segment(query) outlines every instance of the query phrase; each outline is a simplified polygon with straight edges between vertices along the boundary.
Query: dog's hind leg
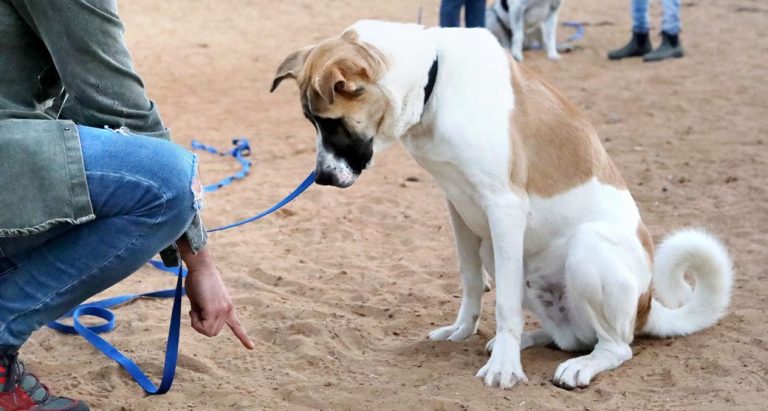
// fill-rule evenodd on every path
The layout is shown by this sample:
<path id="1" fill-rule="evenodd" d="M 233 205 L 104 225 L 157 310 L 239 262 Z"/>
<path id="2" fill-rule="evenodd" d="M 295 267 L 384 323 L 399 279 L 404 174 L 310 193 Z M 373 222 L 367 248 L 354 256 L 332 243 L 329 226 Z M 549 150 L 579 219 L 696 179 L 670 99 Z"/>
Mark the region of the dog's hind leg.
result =
<path id="1" fill-rule="evenodd" d="M 557 61 L 560 60 L 560 55 L 557 48 L 557 41 L 556 34 L 558 22 L 558 10 L 556 9 L 551 11 L 545 20 L 541 25 L 541 31 L 545 50 L 546 50 L 548 58 L 553 61 Z"/>
<path id="2" fill-rule="evenodd" d="M 624 228 L 600 223 L 586 223 L 576 229 L 569 242 L 565 268 L 566 295 L 571 326 L 579 339 L 587 345 L 596 341 L 593 351 L 587 355 L 571 359 L 559 365 L 554 375 L 554 384 L 569 389 L 588 386 L 594 375 L 617 367 L 632 357 L 630 345 L 633 339 L 639 297 L 647 288 L 651 275 L 640 244 L 636 237 L 623 233 Z"/>
<path id="3" fill-rule="evenodd" d="M 481 239 L 466 224 L 452 203 L 448 200 L 448 206 L 453 228 L 459 262 L 463 293 L 462 300 L 457 318 L 454 324 L 434 330 L 429 335 L 430 340 L 445 340 L 456 341 L 465 339 L 472 335 L 476 332 L 481 308 L 481 301 L 485 288 L 480 255 L 480 249 Z"/>
<path id="4" fill-rule="evenodd" d="M 523 62 L 523 53 L 522 53 L 525 34 L 525 24 L 524 19 L 525 7 L 523 1 L 512 1 L 509 5 L 509 25 L 511 33 L 511 52 L 515 60 L 519 62 Z"/>

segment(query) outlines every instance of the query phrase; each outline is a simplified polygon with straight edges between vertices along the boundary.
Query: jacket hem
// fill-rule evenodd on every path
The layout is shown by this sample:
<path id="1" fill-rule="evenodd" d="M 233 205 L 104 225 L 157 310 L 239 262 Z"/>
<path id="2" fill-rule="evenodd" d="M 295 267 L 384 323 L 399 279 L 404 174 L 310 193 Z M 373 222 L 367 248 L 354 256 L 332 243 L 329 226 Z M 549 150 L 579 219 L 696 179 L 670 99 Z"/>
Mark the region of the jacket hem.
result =
<path id="1" fill-rule="evenodd" d="M 42 233 L 58 225 L 68 223 L 68 224 L 77 225 L 89 222 L 96 219 L 96 215 L 92 213 L 91 214 L 77 218 L 62 218 L 52 219 L 37 225 L 29 227 L 6 229 L 0 229 L 0 237 L 16 237 L 27 236 Z"/>
<path id="2" fill-rule="evenodd" d="M 74 122 L 67 121 L 60 125 L 62 131 L 67 160 L 68 171 L 70 178 L 70 190 L 73 207 L 73 216 L 86 216 L 94 214 L 93 207 L 91 202 L 89 189 L 87 183 L 82 147 L 78 130 Z"/>

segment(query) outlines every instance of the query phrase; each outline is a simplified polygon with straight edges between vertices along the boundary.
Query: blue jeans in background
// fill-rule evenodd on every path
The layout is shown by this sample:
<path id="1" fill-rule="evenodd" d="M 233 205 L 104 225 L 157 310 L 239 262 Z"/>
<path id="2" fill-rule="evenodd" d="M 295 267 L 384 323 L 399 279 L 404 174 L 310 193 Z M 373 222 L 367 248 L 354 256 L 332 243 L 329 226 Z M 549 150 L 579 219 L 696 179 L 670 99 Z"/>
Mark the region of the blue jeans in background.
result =
<path id="1" fill-rule="evenodd" d="M 677 35 L 680 30 L 680 0 L 661 0 L 663 9 L 662 20 L 662 31 L 672 35 Z M 646 33 L 650 30 L 649 21 L 649 0 L 632 0 L 633 27 L 633 31 L 637 33 Z"/>
<path id="2" fill-rule="evenodd" d="M 465 17 L 466 27 L 485 27 L 485 22 L 486 4 L 485 0 L 442 0 L 440 10 L 440 27 L 460 27 L 461 6 L 465 6 Z"/>
<path id="3" fill-rule="evenodd" d="M 124 135 L 113 131 L 78 126 L 91 202 L 97 219 L 84 224 L 59 226 L 40 234 L 26 237 L 0 238 L 0 248 L 7 257 L 0 257 L 0 348 L 20 347 L 32 333 L 50 321 L 58 318 L 85 300 L 119 282 L 137 270 L 158 252 L 180 238 L 196 213 L 196 198 L 191 188 L 196 172 L 196 157 L 173 143 L 161 139 L 134 135 Z"/>

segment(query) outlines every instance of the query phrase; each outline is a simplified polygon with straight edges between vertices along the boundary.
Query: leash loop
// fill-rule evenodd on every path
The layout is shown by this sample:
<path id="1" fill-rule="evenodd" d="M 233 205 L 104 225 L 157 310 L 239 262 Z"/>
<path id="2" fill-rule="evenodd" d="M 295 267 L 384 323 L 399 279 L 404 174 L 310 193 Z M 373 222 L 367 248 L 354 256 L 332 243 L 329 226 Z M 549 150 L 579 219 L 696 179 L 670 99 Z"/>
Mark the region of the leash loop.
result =
<path id="1" fill-rule="evenodd" d="M 212 192 L 229 185 L 236 180 L 242 180 L 250 173 L 251 161 L 245 158 L 250 155 L 251 151 L 248 139 L 243 138 L 239 139 L 233 139 L 232 143 L 235 147 L 228 151 L 223 152 L 211 146 L 204 144 L 197 140 L 191 140 L 191 146 L 193 150 L 203 150 L 212 154 L 223 156 L 231 156 L 239 163 L 241 167 L 240 171 L 221 180 L 213 184 L 207 185 L 203 187 L 204 192 Z"/>

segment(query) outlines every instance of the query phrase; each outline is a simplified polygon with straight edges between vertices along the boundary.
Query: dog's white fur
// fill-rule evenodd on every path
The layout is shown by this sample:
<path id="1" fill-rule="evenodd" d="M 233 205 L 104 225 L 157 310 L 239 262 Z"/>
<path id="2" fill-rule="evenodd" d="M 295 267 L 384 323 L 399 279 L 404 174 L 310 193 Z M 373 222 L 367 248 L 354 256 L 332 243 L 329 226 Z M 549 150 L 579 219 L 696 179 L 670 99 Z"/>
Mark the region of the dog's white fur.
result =
<path id="1" fill-rule="evenodd" d="M 376 153 L 399 138 L 417 163 L 432 174 L 445 193 L 454 230 L 464 296 L 455 323 L 430 332 L 430 340 L 463 340 L 476 332 L 481 311 L 481 299 L 485 289 L 483 269 L 494 279 L 496 287 L 496 337 L 489 343 L 490 359 L 477 373 L 488 385 L 508 388 L 526 380 L 520 360 L 521 349 L 552 342 L 566 351 L 592 349 L 590 354 L 567 360 L 556 369 L 554 382 L 563 387 L 587 386 L 596 374 L 616 367 L 633 356 L 630 348 L 635 332 L 641 298 L 653 306 L 641 332 L 661 336 L 684 335 L 711 326 L 725 313 L 729 300 L 732 278 L 731 262 L 723 245 L 713 237 L 697 230 L 680 231 L 663 242 L 655 256 L 656 275 L 652 275 L 648 245 L 642 243 L 637 230 L 642 225 L 636 204 L 626 187 L 591 178 L 550 195 L 539 195 L 513 183 L 510 176 L 514 167 L 516 138 L 510 120 L 519 104 L 510 78 L 515 67 L 493 36 L 483 29 L 425 29 L 420 26 L 363 20 L 349 28 L 362 43 L 386 57 L 386 72 L 377 81 L 390 105 L 374 136 Z M 437 55 L 439 66 L 434 90 L 427 104 L 423 104 L 429 69 Z M 524 332 L 524 307 L 537 314 L 543 330 Z M 693 292 L 682 277 L 686 271 L 695 275 L 696 286 Z M 605 155 L 597 137 L 585 141 L 601 155 Z M 650 299 L 652 276 L 656 279 L 655 294 L 665 305 Z M 555 143 L 550 150 L 563 150 Z"/>
<path id="2" fill-rule="evenodd" d="M 490 360 L 477 374 L 489 385 L 509 387 L 526 380 L 520 360 L 520 348 L 553 342 L 565 350 L 595 349 L 590 354 L 561 363 L 555 374 L 555 382 L 566 387 L 586 386 L 597 373 L 614 368 L 633 356 L 630 348 L 638 298 L 651 285 L 652 273 L 636 232 L 641 217 L 630 193 L 594 180 L 551 198 L 540 198 L 513 191 L 509 182 L 510 158 L 509 116 L 515 105 L 508 58 L 492 37 L 482 30 L 423 29 L 418 26 L 366 21 L 352 26 L 362 39 L 387 54 L 393 64 L 381 82 L 399 113 L 377 144 L 377 149 L 399 137 L 415 160 L 432 174 L 446 194 L 456 240 L 464 296 L 455 323 L 429 333 L 432 340 L 463 340 L 476 332 L 484 289 L 482 268 L 494 277 L 497 291 L 496 316 L 496 335 Z M 683 304 L 681 308 L 667 308 L 654 300 L 645 332 L 665 336 L 689 334 L 712 325 L 725 313 L 729 299 L 732 273 L 729 255 L 717 240 L 703 232 L 687 230 L 669 237 L 656 252 L 656 295 L 669 304 Z M 564 306 L 572 321 L 562 324 L 534 291 L 537 284 L 558 284 L 566 290 L 567 301 Z M 424 85 L 435 54 L 440 60 L 435 89 L 426 107 L 422 107 Z M 539 317 L 544 331 L 523 334 L 523 304 Z M 692 296 L 682 276 L 687 269 L 696 275 L 697 287 Z"/>
<path id="3" fill-rule="evenodd" d="M 527 42 L 530 35 L 540 34 L 543 45 L 549 59 L 556 61 L 561 59 L 557 49 L 556 35 L 559 11 L 562 5 L 562 0 L 508 0 L 508 11 L 502 7 L 501 0 L 496 0 L 492 6 L 487 9 L 486 16 L 486 28 L 493 33 L 503 47 L 510 49 L 513 56 L 518 62 L 523 61 L 523 47 Z"/>

